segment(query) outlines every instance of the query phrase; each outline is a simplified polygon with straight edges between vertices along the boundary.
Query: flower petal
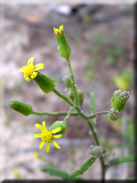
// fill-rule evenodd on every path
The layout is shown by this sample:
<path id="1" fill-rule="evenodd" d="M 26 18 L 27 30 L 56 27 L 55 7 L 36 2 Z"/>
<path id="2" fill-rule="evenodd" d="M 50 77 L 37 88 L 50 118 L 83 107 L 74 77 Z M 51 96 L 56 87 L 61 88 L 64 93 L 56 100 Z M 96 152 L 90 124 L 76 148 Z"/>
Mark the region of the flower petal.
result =
<path id="1" fill-rule="evenodd" d="M 42 123 L 42 125 L 44 130 L 46 130 L 46 124 L 44 120 Z"/>
<path id="2" fill-rule="evenodd" d="M 39 124 L 35 124 L 35 128 L 36 127 L 41 130 L 43 130 L 43 126 L 42 126 Z"/>
<path id="3" fill-rule="evenodd" d="M 33 134 L 33 137 L 36 138 L 41 138 L 41 134 Z"/>
<path id="4" fill-rule="evenodd" d="M 45 148 L 46 152 L 49 152 L 50 144 L 51 143 L 47 143 L 46 146 L 46 150 Z"/>
<path id="5" fill-rule="evenodd" d="M 36 64 L 35 67 L 35 71 L 42 70 L 40 69 L 44 69 L 44 64 L 42 63 L 38 63 L 40 64 Z"/>
<path id="6" fill-rule="evenodd" d="M 61 131 L 61 127 L 57 127 L 57 128 L 52 130 L 51 132 L 53 133 L 57 133 L 57 132 Z"/>
<path id="7" fill-rule="evenodd" d="M 32 80 L 33 79 L 36 78 L 37 74 L 39 73 L 36 72 L 32 72 L 34 73 L 30 76 Z"/>
<path id="8" fill-rule="evenodd" d="M 46 142 L 42 141 L 39 146 L 39 149 L 43 149 L 41 148 L 43 147 L 45 143 Z"/>
<path id="9" fill-rule="evenodd" d="M 28 77 L 24 75 L 24 79 L 29 82 L 31 79 Z"/>
<path id="10" fill-rule="evenodd" d="M 25 67 L 27 66 L 23 66 L 22 68 L 18 69 L 18 72 L 24 72 L 25 71 Z"/>
<path id="11" fill-rule="evenodd" d="M 61 147 L 53 140 L 52 142 L 57 149 L 61 149 Z"/>
<path id="12" fill-rule="evenodd" d="M 34 57 L 32 57 L 28 60 L 27 65 L 33 65 Z"/>
<path id="13" fill-rule="evenodd" d="M 62 136 L 62 134 L 58 134 L 60 135 L 53 135 L 54 138 L 61 138 Z"/>

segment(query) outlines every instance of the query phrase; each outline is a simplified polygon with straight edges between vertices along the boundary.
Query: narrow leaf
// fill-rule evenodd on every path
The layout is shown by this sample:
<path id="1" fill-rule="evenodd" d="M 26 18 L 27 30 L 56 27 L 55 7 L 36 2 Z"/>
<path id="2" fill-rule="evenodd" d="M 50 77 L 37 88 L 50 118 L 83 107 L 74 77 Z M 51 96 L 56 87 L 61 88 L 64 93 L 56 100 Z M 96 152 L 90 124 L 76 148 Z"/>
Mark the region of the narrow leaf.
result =
<path id="1" fill-rule="evenodd" d="M 120 158 L 114 159 L 113 163 L 112 163 L 106 167 L 106 169 L 107 171 L 109 167 L 116 164 L 121 163 L 125 163 L 130 161 L 134 161 L 137 160 L 137 156 L 131 155 L 133 156 L 129 156 Z"/>
<path id="2" fill-rule="evenodd" d="M 83 164 L 82 165 L 81 167 L 70 175 L 70 177 L 74 177 L 84 173 L 95 161 L 97 159 L 94 157 L 92 157 L 89 159 Z"/>
<path id="3" fill-rule="evenodd" d="M 65 171 L 64 170 L 62 171 L 55 168 L 50 167 L 48 168 L 44 167 L 46 168 L 42 168 L 41 171 L 44 172 L 49 173 L 51 175 L 57 176 L 62 178 L 63 179 L 69 179 L 69 174 Z"/>

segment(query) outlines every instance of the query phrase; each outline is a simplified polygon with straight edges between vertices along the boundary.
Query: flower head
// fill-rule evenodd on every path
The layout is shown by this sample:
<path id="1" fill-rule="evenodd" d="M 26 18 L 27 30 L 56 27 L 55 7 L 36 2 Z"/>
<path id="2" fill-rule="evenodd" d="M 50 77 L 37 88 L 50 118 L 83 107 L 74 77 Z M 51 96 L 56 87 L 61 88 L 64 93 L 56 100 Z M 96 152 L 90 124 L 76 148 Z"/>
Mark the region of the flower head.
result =
<path id="1" fill-rule="evenodd" d="M 42 141 L 39 146 L 39 149 L 43 149 L 42 148 L 46 142 L 46 152 L 49 152 L 50 144 L 52 142 L 54 146 L 58 149 L 62 149 L 61 148 L 54 140 L 54 138 L 58 138 L 62 137 L 62 134 L 58 134 L 56 135 L 57 132 L 61 131 L 61 127 L 57 127 L 56 129 L 52 130 L 51 131 L 46 129 L 46 124 L 44 120 L 42 123 L 42 125 L 38 124 L 35 125 L 35 127 L 36 127 L 42 131 L 41 134 L 33 134 L 33 137 L 36 138 L 41 138 Z"/>
<path id="2" fill-rule="evenodd" d="M 30 81 L 32 79 L 36 78 L 38 73 L 37 71 L 43 69 L 44 69 L 44 64 L 42 63 L 36 64 L 35 66 L 33 65 L 34 57 L 31 57 L 28 61 L 26 66 L 24 66 L 17 71 L 20 72 L 24 72 L 24 78 L 26 81 Z"/>
<path id="3" fill-rule="evenodd" d="M 55 35 L 55 36 L 57 40 L 59 52 L 61 57 L 63 57 L 67 59 L 71 54 L 71 50 L 66 40 L 64 32 L 63 25 L 62 25 L 58 28 L 53 28 Z"/>
<path id="4" fill-rule="evenodd" d="M 56 35 L 58 35 L 62 33 L 64 33 L 63 25 L 62 25 L 58 28 L 54 28 L 54 31 Z"/>

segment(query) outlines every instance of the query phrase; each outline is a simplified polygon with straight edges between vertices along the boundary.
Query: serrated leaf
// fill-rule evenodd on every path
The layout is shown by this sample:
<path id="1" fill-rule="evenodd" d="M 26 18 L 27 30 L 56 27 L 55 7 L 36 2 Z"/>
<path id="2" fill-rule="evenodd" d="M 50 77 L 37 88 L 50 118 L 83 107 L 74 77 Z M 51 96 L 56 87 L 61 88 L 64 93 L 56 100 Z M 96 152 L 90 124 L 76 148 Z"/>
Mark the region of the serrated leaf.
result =
<path id="1" fill-rule="evenodd" d="M 62 178 L 63 179 L 69 179 L 69 175 L 64 169 L 63 171 L 61 170 L 55 169 L 57 168 L 47 167 L 49 168 L 46 167 L 44 168 L 42 168 L 41 171 L 44 172 L 49 173 L 51 175 L 57 176 Z"/>

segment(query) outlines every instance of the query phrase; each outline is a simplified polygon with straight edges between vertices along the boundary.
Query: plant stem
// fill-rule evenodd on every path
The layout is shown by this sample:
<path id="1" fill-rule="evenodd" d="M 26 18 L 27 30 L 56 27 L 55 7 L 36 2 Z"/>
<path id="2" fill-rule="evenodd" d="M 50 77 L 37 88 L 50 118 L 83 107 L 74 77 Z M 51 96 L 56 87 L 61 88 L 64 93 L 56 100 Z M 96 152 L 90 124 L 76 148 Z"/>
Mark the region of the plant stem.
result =
<path id="1" fill-rule="evenodd" d="M 32 114 L 41 116 L 45 115 L 54 116 L 66 116 L 67 114 L 67 112 L 38 112 L 32 111 Z M 79 114 L 77 113 L 71 113 L 71 116 L 79 116 Z"/>
<path id="2" fill-rule="evenodd" d="M 101 115 L 108 114 L 108 111 L 103 111 L 101 112 L 100 112 L 93 114 L 89 116 L 87 116 L 87 119 L 89 119 L 100 116 Z"/>
<path id="3" fill-rule="evenodd" d="M 87 120 L 86 120 L 91 130 L 96 143 L 99 147 L 100 144 L 98 138 L 95 131 L 94 130 L 94 129 L 91 122 Z M 101 155 L 100 159 L 102 170 L 102 180 L 104 183 L 105 179 L 105 164 L 104 159 Z"/>
<path id="4" fill-rule="evenodd" d="M 71 76 L 72 85 L 73 87 L 74 95 L 76 106 L 79 106 L 79 100 L 77 91 L 75 83 L 74 76 L 70 62 L 69 58 L 65 59 L 67 60 L 68 65 Z"/>
<path id="5" fill-rule="evenodd" d="M 74 104 L 65 96 L 60 93 L 55 89 L 52 90 L 52 91 L 61 98 L 67 102 L 70 106 L 74 106 Z"/>
<path id="6" fill-rule="evenodd" d="M 76 108 L 75 107 L 76 106 L 71 107 L 64 120 L 64 123 L 67 123 L 68 120 L 71 115 L 72 111 Z"/>

